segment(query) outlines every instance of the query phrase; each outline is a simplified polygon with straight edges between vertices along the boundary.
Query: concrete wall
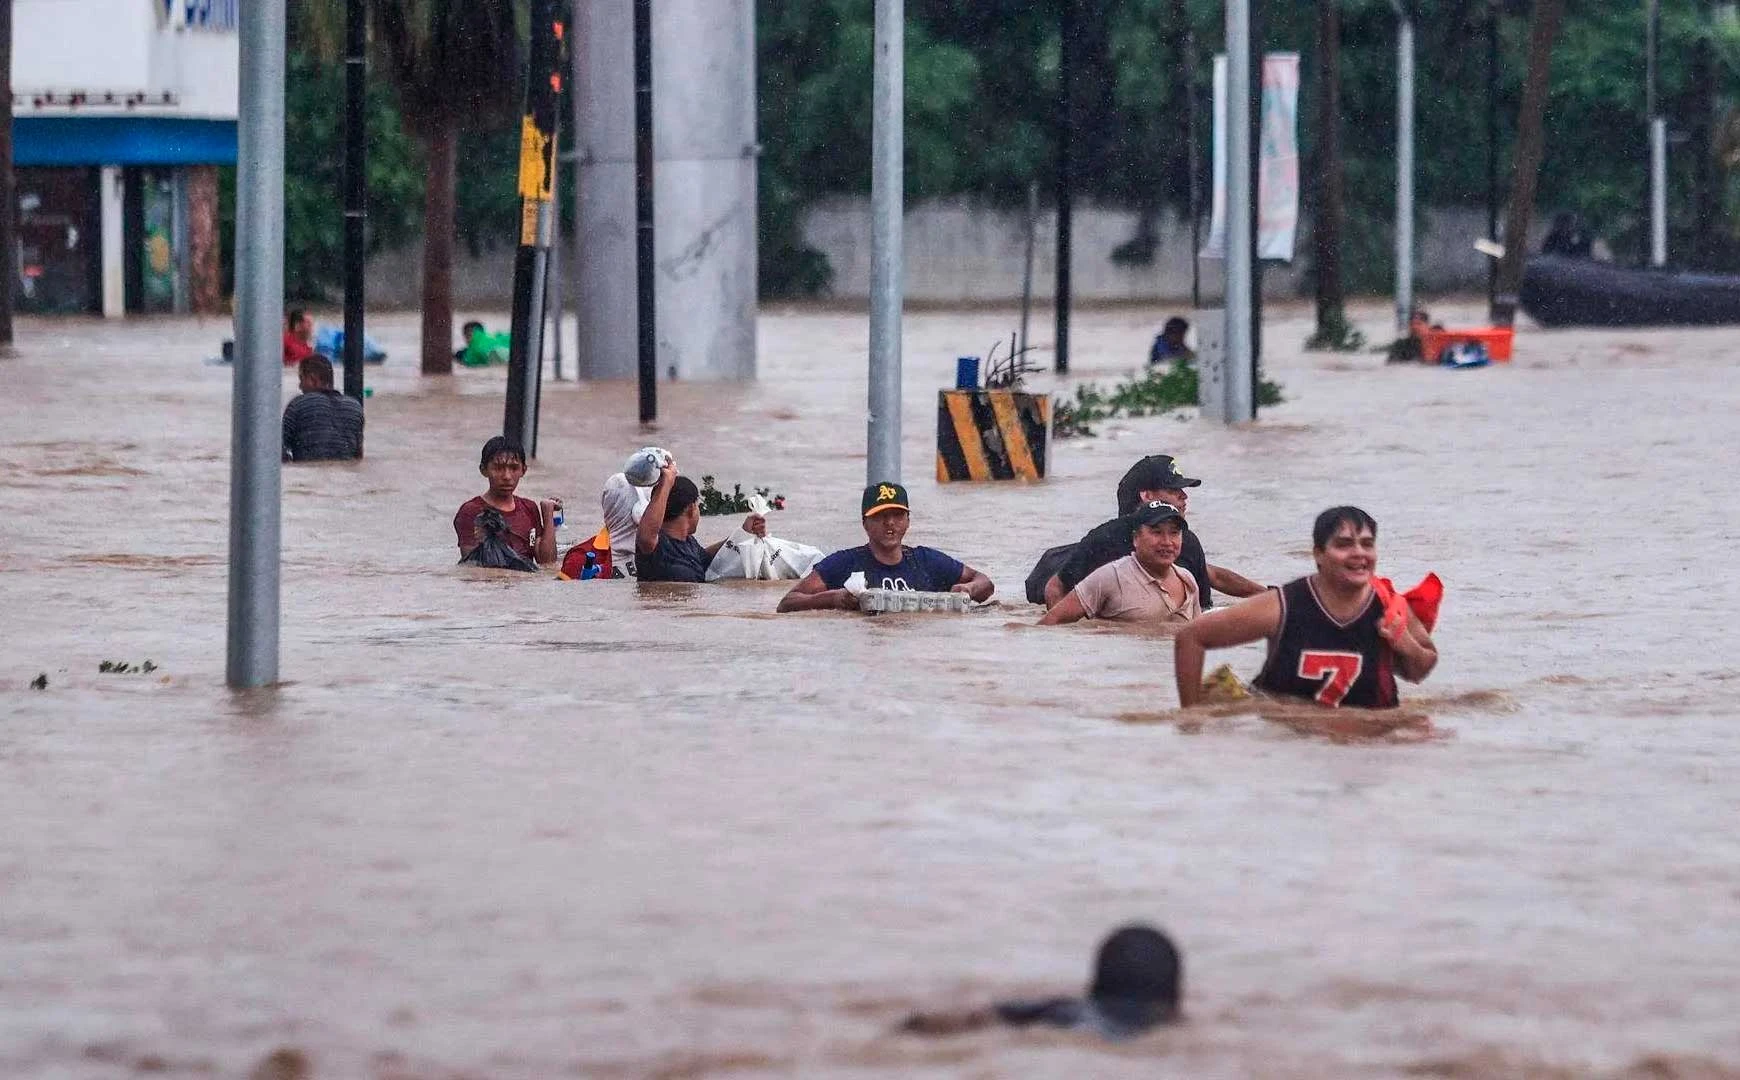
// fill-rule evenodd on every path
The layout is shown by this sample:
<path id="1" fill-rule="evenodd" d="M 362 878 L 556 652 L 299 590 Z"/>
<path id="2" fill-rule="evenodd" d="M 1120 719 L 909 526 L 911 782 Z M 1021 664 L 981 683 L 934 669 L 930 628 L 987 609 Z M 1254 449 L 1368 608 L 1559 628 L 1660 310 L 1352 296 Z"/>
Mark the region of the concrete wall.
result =
<path id="1" fill-rule="evenodd" d="M 906 295 L 910 301 L 935 303 L 1004 302 L 1021 296 L 1025 231 L 1025 210 L 995 208 L 968 197 L 918 203 L 908 210 L 905 229 Z M 1191 240 L 1187 221 L 1171 212 L 1161 216 L 1154 262 L 1143 267 L 1114 264 L 1111 251 L 1136 235 L 1137 217 L 1134 211 L 1089 205 L 1078 207 L 1073 216 L 1072 283 L 1076 299 L 1106 301 L 1188 298 L 1191 285 Z M 1475 291 L 1485 289 L 1488 259 L 1472 249 L 1472 241 L 1486 233 L 1484 210 L 1449 208 L 1428 211 L 1418 233 L 1417 288 L 1425 292 Z M 827 255 L 835 273 L 833 291 L 837 298 L 855 300 L 868 296 L 870 219 L 867 197 L 826 199 L 811 209 L 804 224 L 804 240 Z M 1055 214 L 1043 209 L 1036 226 L 1034 295 L 1050 300 L 1055 282 Z M 1265 264 L 1265 295 L 1295 296 L 1303 286 L 1310 236 L 1308 220 L 1302 228 L 1293 264 Z M 1221 262 L 1203 260 L 1201 274 L 1205 298 L 1218 296 L 1221 285 Z"/>
<path id="2" fill-rule="evenodd" d="M 907 299 L 923 303 L 1004 303 L 1020 299 L 1025 235 L 1024 210 L 1002 211 L 965 198 L 921 202 L 908 208 L 905 234 Z M 1075 209 L 1073 281 L 1076 299 L 1093 301 L 1185 299 L 1190 295 L 1190 239 L 1186 223 L 1171 215 L 1163 217 L 1155 260 L 1151 266 L 1123 267 L 1111 262 L 1109 252 L 1135 234 L 1136 214 L 1128 211 L 1088 206 Z M 1428 210 L 1418 231 L 1417 288 L 1422 294 L 1485 291 L 1488 259 L 1472 249 L 1472 240 L 1485 234 L 1486 211 L 1474 207 Z M 853 302 L 868 298 L 869 214 L 867 197 L 824 200 L 809 211 L 804 230 L 805 239 L 828 256 L 835 271 L 834 297 Z M 505 246 L 476 259 L 462 256 L 455 268 L 455 303 L 461 307 L 506 309 L 510 300 L 513 250 Z M 388 307 L 415 307 L 419 298 L 420 248 L 384 253 L 370 262 L 370 302 Z M 1044 300 L 1053 296 L 1056 224 L 1050 211 L 1041 211 L 1035 248 L 1035 293 Z M 1310 241 L 1308 222 L 1292 266 L 1270 264 L 1264 273 L 1265 294 L 1277 298 L 1299 295 Z M 1220 263 L 1206 260 L 1201 265 L 1205 300 L 1219 298 Z M 1530 250 L 1536 249 L 1546 226 L 1537 213 Z M 632 283 L 632 263 L 620 272 Z"/>

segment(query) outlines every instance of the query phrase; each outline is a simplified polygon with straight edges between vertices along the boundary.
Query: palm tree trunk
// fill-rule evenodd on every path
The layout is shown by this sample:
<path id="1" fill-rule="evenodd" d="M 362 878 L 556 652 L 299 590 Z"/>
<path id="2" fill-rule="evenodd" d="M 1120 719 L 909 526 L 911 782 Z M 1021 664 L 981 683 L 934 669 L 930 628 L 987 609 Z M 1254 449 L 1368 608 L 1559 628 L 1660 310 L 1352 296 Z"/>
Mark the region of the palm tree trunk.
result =
<path id="1" fill-rule="evenodd" d="M 1340 108 L 1339 37 L 1338 0 L 1317 0 L 1318 105 L 1318 159 L 1314 232 L 1316 339 L 1325 342 L 1338 342 L 1345 334 L 1345 301 L 1341 270 L 1341 240 L 1344 217 L 1343 168 L 1339 137 Z"/>
<path id="2" fill-rule="evenodd" d="M 453 341 L 452 281 L 455 241 L 456 169 L 457 129 L 452 116 L 438 113 L 421 125 L 428 169 L 423 235 L 422 327 L 422 374 L 451 374 L 453 365 Z"/>
<path id="3" fill-rule="evenodd" d="M 1525 79 L 1520 102 L 1509 200 L 1503 240 L 1504 252 L 1499 265 L 1494 298 L 1491 307 L 1491 321 L 1497 326 L 1513 326 L 1522 276 L 1527 257 L 1527 236 L 1544 148 L 1544 113 L 1549 91 L 1552 52 L 1566 0 L 1536 0 L 1532 15 Z"/>

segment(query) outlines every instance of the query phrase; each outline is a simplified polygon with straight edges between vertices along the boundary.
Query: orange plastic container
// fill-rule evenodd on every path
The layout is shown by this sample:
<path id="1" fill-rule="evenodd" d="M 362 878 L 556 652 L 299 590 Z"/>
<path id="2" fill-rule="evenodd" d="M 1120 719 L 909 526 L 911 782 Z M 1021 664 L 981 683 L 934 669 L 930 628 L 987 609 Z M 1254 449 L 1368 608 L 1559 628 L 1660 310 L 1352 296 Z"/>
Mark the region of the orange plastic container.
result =
<path id="1" fill-rule="evenodd" d="M 1427 363 L 1436 363 L 1444 349 L 1452 345 L 1467 342 L 1477 342 L 1482 345 L 1493 362 L 1509 362 L 1512 358 L 1514 330 L 1508 327 L 1478 327 L 1461 329 L 1418 329 L 1417 334 L 1421 341 L 1423 360 Z"/>

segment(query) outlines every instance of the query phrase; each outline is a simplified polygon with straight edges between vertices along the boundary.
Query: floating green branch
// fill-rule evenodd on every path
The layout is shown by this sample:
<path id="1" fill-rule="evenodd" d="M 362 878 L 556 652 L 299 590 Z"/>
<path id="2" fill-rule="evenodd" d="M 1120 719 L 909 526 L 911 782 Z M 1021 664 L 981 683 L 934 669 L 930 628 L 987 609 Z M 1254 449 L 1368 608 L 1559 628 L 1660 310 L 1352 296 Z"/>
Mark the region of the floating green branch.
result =
<path id="1" fill-rule="evenodd" d="M 1129 379 L 1107 392 L 1091 382 L 1077 386 L 1074 400 L 1058 403 L 1053 416 L 1053 435 L 1058 438 L 1091 437 L 1096 434 L 1089 424 L 1098 421 L 1156 415 L 1198 405 L 1199 374 L 1188 361 L 1180 359 L 1165 369 L 1154 368 L 1133 379 Z M 1271 406 L 1284 401 L 1280 385 L 1266 379 L 1260 381 L 1257 390 L 1257 405 Z"/>

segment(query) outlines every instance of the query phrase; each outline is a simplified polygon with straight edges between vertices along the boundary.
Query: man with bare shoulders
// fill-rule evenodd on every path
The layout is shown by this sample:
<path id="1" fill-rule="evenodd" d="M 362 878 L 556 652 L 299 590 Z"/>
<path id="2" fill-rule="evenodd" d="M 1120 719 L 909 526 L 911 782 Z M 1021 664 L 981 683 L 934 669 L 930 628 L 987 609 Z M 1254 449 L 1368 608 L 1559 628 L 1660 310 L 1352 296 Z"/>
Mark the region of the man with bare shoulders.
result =
<path id="1" fill-rule="evenodd" d="M 1268 657 L 1253 686 L 1271 695 L 1299 698 L 1327 706 L 1390 708 L 1397 705 L 1396 674 L 1416 684 L 1428 676 L 1438 662 L 1437 650 L 1425 626 L 1404 602 L 1387 605 L 1374 585 L 1377 560 L 1376 520 L 1358 507 L 1338 506 L 1320 513 L 1313 528 L 1313 553 L 1318 571 L 1228 608 L 1207 614 L 1183 627 L 1175 641 L 1176 679 L 1181 706 L 1193 706 L 1203 698 L 1202 673 L 1206 651 L 1268 639 Z"/>

